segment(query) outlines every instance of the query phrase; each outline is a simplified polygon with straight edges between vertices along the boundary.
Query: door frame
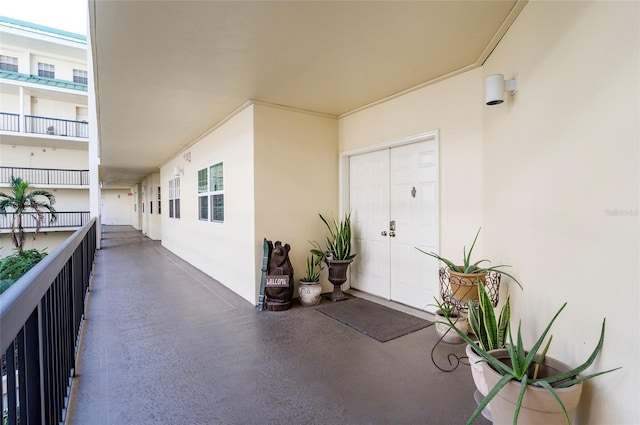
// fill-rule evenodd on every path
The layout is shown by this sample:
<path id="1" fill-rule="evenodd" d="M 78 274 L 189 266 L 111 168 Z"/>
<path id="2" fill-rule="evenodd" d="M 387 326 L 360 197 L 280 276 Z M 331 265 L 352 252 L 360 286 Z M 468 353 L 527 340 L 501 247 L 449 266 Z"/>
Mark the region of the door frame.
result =
<path id="1" fill-rule="evenodd" d="M 433 130 L 377 144 L 351 150 L 340 152 L 339 157 L 339 216 L 343 216 L 350 206 L 350 157 L 357 155 L 385 149 L 388 149 L 420 142 L 431 141 L 435 141 L 438 152 L 438 207 L 436 213 L 436 219 L 438 223 L 438 233 L 436 236 L 436 244 L 438 252 L 440 248 L 440 207 L 441 203 L 440 188 L 440 158 L 439 135 L 439 130 Z"/>

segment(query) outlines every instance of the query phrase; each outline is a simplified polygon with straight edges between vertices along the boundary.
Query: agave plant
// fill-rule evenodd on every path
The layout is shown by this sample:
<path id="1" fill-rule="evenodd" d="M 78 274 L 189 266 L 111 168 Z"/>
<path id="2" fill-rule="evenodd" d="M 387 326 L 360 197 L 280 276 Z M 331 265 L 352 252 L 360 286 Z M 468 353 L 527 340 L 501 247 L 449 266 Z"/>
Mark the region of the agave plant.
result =
<path id="1" fill-rule="evenodd" d="M 485 267 L 481 267 L 480 264 L 486 262 L 490 262 L 488 259 L 484 259 L 474 262 L 471 261 L 471 256 L 481 229 L 480 227 L 468 252 L 466 250 L 466 245 L 463 249 L 463 258 L 462 265 L 459 265 L 452 261 L 433 252 L 427 252 L 416 247 L 417 250 L 438 260 L 443 262 L 451 270 L 455 272 L 467 274 L 486 274 L 487 272 L 494 271 L 498 272 L 507 276 L 519 285 L 522 290 L 522 286 L 516 278 L 510 274 L 501 269 L 505 267 L 512 267 L 509 265 L 500 265 Z"/>
<path id="2" fill-rule="evenodd" d="M 315 249 L 312 250 L 313 253 L 324 258 L 330 256 L 334 260 L 352 260 L 357 254 L 351 252 L 351 213 L 345 214 L 343 221 L 337 221 L 335 218 L 330 222 L 320 214 L 319 215 L 329 231 L 329 236 L 326 237 L 326 248 L 324 252 L 318 243 L 313 243 Z"/>
<path id="3" fill-rule="evenodd" d="M 507 341 L 507 331 L 509 326 L 511 310 L 509 297 L 508 296 L 497 319 L 496 317 L 494 307 L 488 294 L 483 284 L 479 280 L 478 285 L 478 290 L 479 298 L 477 303 L 473 302 L 469 303 L 468 316 L 469 323 L 473 332 L 478 339 L 477 344 L 473 344 L 472 347 L 478 346 L 485 351 L 504 348 Z"/>
<path id="4" fill-rule="evenodd" d="M 621 368 L 616 368 L 605 371 L 583 376 L 577 376 L 591 365 L 601 350 L 603 345 L 605 329 L 605 319 L 603 319 L 599 341 L 593 352 L 585 362 L 579 366 L 566 372 L 546 377 L 537 377 L 537 371 L 542 363 L 551 342 L 551 337 L 542 351 L 539 355 L 537 354 L 551 327 L 561 312 L 567 306 L 565 302 L 552 319 L 529 352 L 524 350 L 520 323 L 518 329 L 516 343 L 514 343 L 511 331 L 509 330 L 509 342 L 506 346 L 512 366 L 507 365 L 491 355 L 488 351 L 477 346 L 475 350 L 492 368 L 502 376 L 496 384 L 479 404 L 467 423 L 469 425 L 473 423 L 489 403 L 499 392 L 505 386 L 511 381 L 518 381 L 521 387 L 514 411 L 513 424 L 517 424 L 518 418 L 526 388 L 530 385 L 545 389 L 557 402 L 561 408 L 568 425 L 570 425 L 569 416 L 565 407 L 555 390 L 559 388 L 566 388 L 603 374 L 611 372 Z M 473 345 L 475 343 L 467 335 L 457 330 L 453 323 L 447 318 L 448 325 L 466 342 Z"/>
<path id="5" fill-rule="evenodd" d="M 320 278 L 320 274 L 322 269 L 322 256 L 317 255 L 312 252 L 307 258 L 305 265 L 305 274 L 301 281 L 305 282 L 319 282 Z"/>

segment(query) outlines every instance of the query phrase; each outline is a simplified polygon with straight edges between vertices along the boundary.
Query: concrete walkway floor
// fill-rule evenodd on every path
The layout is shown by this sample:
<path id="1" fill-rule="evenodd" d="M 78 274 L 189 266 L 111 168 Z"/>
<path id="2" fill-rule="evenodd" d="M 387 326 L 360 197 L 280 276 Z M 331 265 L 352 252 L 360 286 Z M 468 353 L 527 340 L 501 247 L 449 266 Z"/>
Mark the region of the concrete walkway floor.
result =
<path id="1" fill-rule="evenodd" d="M 84 327 L 77 374 L 73 384 L 67 425 L 104 425 L 209 424 L 213 425 L 278 424 L 395 424 L 457 425 L 465 423 L 475 407 L 473 396 L 474 387 L 468 365 L 462 365 L 452 373 L 441 372 L 431 363 L 430 352 L 436 340 L 433 326 L 385 343 L 381 343 L 310 308 L 296 305 L 284 312 L 262 312 L 217 282 L 130 227 L 104 226 L 103 248 L 98 252 L 95 276 Z M 453 352 L 462 355 L 465 346 L 443 345 L 438 358 L 446 365 L 446 353 Z M 490 423 L 481 418 L 477 424 Z"/>

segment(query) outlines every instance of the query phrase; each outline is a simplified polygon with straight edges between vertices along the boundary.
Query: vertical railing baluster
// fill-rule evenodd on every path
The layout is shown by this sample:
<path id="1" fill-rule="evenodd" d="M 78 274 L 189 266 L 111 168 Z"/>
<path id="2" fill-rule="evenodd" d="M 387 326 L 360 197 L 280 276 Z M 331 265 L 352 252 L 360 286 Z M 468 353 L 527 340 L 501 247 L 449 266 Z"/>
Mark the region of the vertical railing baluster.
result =
<path id="1" fill-rule="evenodd" d="M 15 352 L 16 349 L 14 341 L 6 351 L 7 385 L 7 393 L 8 425 L 17 425 L 17 404 L 16 389 L 17 391 L 16 375 Z"/>
<path id="2" fill-rule="evenodd" d="M 41 393 L 40 344 L 38 309 L 35 309 L 28 320 L 25 325 L 25 367 L 27 387 L 26 390 L 26 411 L 28 420 L 24 423 L 31 424 L 37 424 L 42 422 L 41 417 Z"/>

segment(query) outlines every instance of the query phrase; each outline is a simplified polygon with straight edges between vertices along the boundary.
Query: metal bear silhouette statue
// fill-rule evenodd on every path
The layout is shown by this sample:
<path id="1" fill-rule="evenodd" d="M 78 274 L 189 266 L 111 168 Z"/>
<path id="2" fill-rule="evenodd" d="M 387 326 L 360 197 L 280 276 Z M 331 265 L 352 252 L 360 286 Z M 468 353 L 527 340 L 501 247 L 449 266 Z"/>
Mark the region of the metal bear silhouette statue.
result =
<path id="1" fill-rule="evenodd" d="M 282 245 L 281 241 L 276 241 L 274 245 L 271 241 L 267 241 L 269 248 L 269 260 L 267 270 L 267 275 L 285 275 L 289 277 L 288 286 L 269 286 L 265 287 L 266 305 L 267 309 L 273 311 L 280 311 L 289 309 L 291 307 L 294 287 L 293 272 L 293 268 L 289 256 L 289 252 L 291 248 L 289 244 Z"/>

